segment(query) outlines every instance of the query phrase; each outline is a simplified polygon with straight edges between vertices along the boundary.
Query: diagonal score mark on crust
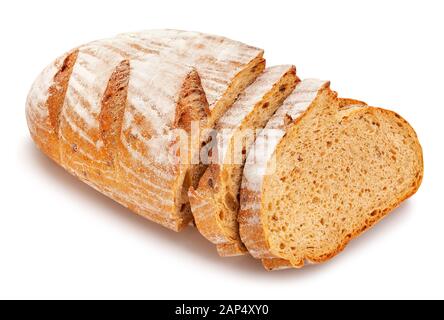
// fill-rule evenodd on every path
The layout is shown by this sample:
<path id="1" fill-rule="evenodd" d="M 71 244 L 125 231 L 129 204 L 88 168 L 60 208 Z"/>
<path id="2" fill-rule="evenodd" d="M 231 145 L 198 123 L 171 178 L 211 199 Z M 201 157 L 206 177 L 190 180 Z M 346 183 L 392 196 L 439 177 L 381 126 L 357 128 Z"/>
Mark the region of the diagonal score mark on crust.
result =
<path id="1" fill-rule="evenodd" d="M 130 64 L 129 60 L 123 60 L 116 68 L 112 74 L 104 93 L 101 103 L 101 110 L 99 116 L 99 129 L 105 148 L 112 163 L 116 154 L 117 145 L 120 140 L 120 136 L 122 127 L 125 110 L 128 91 L 128 86 L 130 74 Z"/>
<path id="2" fill-rule="evenodd" d="M 26 113 L 31 135 L 39 148 L 51 158 L 56 161 L 60 158 L 59 145 L 59 137 L 60 115 L 63 107 L 69 81 L 75 63 L 78 55 L 77 49 L 63 55 L 42 71 L 35 81 L 29 93 L 26 106 Z"/>
<path id="3" fill-rule="evenodd" d="M 69 54 L 65 59 L 62 66 L 54 78 L 54 83 L 49 89 L 49 96 L 47 102 L 50 123 L 54 131 L 58 135 L 60 123 L 60 115 L 62 111 L 70 77 L 77 59 L 79 51 L 75 50 Z"/>
<path id="4" fill-rule="evenodd" d="M 176 208 L 176 212 L 181 218 L 183 222 L 180 228 L 185 227 L 193 218 L 188 193 L 189 188 L 197 185 L 202 174 L 202 166 L 199 161 L 195 162 L 196 157 L 198 157 L 202 143 L 201 130 L 205 130 L 208 126 L 208 121 L 211 113 L 209 107 L 206 95 L 202 86 L 201 79 L 197 71 L 193 69 L 186 76 L 181 87 L 177 104 L 173 126 L 174 130 L 185 130 L 186 141 L 181 142 L 186 144 L 186 148 L 181 148 L 181 152 L 184 151 L 185 155 L 180 154 L 181 164 L 183 168 L 184 174 L 181 184 L 181 190 L 178 200 L 179 204 Z"/>

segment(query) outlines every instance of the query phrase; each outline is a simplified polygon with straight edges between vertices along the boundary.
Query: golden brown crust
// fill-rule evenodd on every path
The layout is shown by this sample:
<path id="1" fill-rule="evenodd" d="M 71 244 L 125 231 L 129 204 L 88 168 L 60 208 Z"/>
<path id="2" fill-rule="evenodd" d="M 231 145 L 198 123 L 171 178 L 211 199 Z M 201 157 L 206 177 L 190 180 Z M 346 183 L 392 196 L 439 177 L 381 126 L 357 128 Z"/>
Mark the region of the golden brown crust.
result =
<path id="1" fill-rule="evenodd" d="M 339 108 L 343 109 L 347 109 L 351 107 L 360 106 L 364 106 L 368 105 L 364 102 L 359 100 L 347 98 L 340 98 L 338 99 L 339 103 Z"/>
<path id="2" fill-rule="evenodd" d="M 287 260 L 282 259 L 278 258 L 274 258 L 272 259 L 262 259 L 262 264 L 264 268 L 268 271 L 274 271 L 291 268 L 300 268 L 303 266 L 294 266 Z"/>
<path id="3" fill-rule="evenodd" d="M 261 217 L 257 215 L 257 211 L 254 209 L 245 207 L 239 211 L 238 219 L 239 223 L 239 228 L 242 241 L 247 247 L 250 254 L 257 259 L 272 259 L 277 258 L 269 250 L 269 244 L 267 240 L 266 231 L 262 224 Z M 261 194 L 247 189 L 248 188 L 241 188 L 240 201 L 242 203 L 254 203 L 260 205 L 261 201 Z"/>
<path id="4" fill-rule="evenodd" d="M 219 256 L 224 257 L 228 257 L 239 256 L 243 255 L 248 254 L 248 251 L 244 245 L 240 242 L 236 242 L 220 244 L 216 246 Z"/>

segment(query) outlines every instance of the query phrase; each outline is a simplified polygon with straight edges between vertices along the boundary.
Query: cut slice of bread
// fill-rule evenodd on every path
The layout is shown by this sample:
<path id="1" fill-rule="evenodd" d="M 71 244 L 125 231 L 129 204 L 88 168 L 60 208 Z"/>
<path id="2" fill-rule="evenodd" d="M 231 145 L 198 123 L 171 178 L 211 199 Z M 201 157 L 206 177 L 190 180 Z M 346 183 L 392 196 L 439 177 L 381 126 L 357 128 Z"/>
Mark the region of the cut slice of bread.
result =
<path id="1" fill-rule="evenodd" d="M 268 271 L 274 271 L 292 268 L 294 268 L 291 263 L 287 260 L 286 260 L 279 258 L 263 258 L 262 261 L 263 267 Z M 337 102 L 339 102 L 339 106 L 341 110 L 349 109 L 354 108 L 358 108 L 363 107 L 368 105 L 364 102 L 354 99 L 346 99 L 342 98 Z"/>
<path id="2" fill-rule="evenodd" d="M 207 169 L 200 181 L 197 189 L 190 188 L 189 196 L 192 210 L 197 228 L 206 238 L 217 245 L 218 252 L 222 256 L 229 256 L 243 254 L 246 250 L 239 238 L 237 218 L 240 184 L 242 179 L 243 163 L 247 152 L 254 141 L 254 130 L 263 128 L 268 120 L 283 101 L 293 90 L 299 80 L 296 75 L 296 70 L 294 66 L 283 65 L 269 68 L 250 85 L 234 104 L 217 123 L 216 128 L 217 136 L 215 140 L 216 144 L 213 153 L 213 163 Z"/>
<path id="3" fill-rule="evenodd" d="M 329 89 L 328 83 L 310 80 L 301 82 L 260 134 L 249 154 L 245 165 L 241 193 L 241 208 L 239 213 L 240 233 L 243 242 L 254 257 L 263 260 L 264 267 L 271 270 L 289 267 L 302 267 L 305 262 L 319 263 L 328 260 L 344 249 L 349 241 L 371 227 L 406 199 L 416 192 L 422 180 L 423 172 L 422 150 L 414 131 L 408 123 L 394 112 L 378 108 L 369 107 L 353 100 L 339 100 L 337 94 Z M 267 129 L 279 129 L 280 133 L 271 135 Z"/>

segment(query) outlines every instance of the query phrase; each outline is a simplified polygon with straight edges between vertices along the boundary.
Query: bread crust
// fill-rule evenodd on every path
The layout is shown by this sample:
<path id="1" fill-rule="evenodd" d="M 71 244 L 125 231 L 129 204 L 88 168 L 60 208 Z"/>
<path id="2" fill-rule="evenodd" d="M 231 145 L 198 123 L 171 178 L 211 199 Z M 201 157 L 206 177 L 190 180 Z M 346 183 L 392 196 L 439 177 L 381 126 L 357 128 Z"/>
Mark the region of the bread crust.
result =
<path id="1" fill-rule="evenodd" d="M 297 267 L 291 264 L 288 260 L 277 258 L 272 258 L 268 259 L 262 259 L 262 264 L 266 271 L 274 271 L 287 269 L 292 268 L 301 268 L 302 266 L 303 265 L 297 266 Z"/>
<path id="2" fill-rule="evenodd" d="M 197 189 L 191 187 L 188 192 L 194 220 L 201 234 L 202 234 L 211 242 L 215 244 L 221 244 L 228 243 L 235 240 L 231 238 L 222 230 L 217 218 L 219 204 L 216 201 L 212 196 L 213 192 L 219 192 L 221 187 L 220 174 L 220 166 L 213 164 L 209 165 L 199 182 L 199 185 Z"/>
<path id="3" fill-rule="evenodd" d="M 135 212 L 177 232 L 188 225 L 192 218 L 186 191 L 191 182 L 190 163 L 180 164 L 158 161 L 173 156 L 176 140 L 170 137 L 172 130 L 179 128 L 189 132 L 191 120 L 202 120 L 202 126 L 207 126 L 212 113 L 228 107 L 236 92 L 253 81 L 264 65 L 263 50 L 221 37 L 176 30 L 156 30 L 139 33 L 120 35 L 116 38 L 100 40 L 81 46 L 53 62 L 34 83 L 27 101 L 26 113 L 32 138 L 43 152 L 81 180 Z M 232 88 L 233 82 L 239 82 L 237 88 Z"/>

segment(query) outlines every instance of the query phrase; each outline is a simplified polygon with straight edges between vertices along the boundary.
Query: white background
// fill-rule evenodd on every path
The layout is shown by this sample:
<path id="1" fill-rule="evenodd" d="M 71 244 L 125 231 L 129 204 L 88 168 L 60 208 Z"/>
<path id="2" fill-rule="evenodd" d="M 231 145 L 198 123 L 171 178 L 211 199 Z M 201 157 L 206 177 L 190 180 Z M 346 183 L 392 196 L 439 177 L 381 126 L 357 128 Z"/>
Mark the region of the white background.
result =
<path id="1" fill-rule="evenodd" d="M 444 214 L 443 131 L 444 107 L 443 96 L 444 52 L 443 48 L 444 12 L 442 1 L 370 1 L 366 4 L 356 1 L 215 1 L 52 1 L 16 1 L 1 1 L 0 16 L 0 85 L 1 91 L 0 154 L 0 298 L 233 298 L 296 299 L 307 298 L 444 298 Z M 137 216 L 78 181 L 53 164 L 34 147 L 27 130 L 24 113 L 25 98 L 32 81 L 42 68 L 58 55 L 79 44 L 127 31 L 136 31 L 151 28 L 177 28 L 219 34 L 264 48 L 269 64 L 294 63 L 301 77 L 315 77 L 332 80 L 332 88 L 342 96 L 360 99 L 372 105 L 394 109 L 409 121 L 416 130 L 424 149 L 425 163 L 425 179 L 418 193 L 377 226 L 355 241 L 339 256 L 323 265 L 272 273 L 264 272 L 260 264 L 248 257 L 224 259 L 218 257 L 214 248 L 192 228 L 177 235 Z"/>

